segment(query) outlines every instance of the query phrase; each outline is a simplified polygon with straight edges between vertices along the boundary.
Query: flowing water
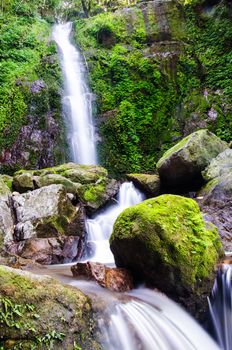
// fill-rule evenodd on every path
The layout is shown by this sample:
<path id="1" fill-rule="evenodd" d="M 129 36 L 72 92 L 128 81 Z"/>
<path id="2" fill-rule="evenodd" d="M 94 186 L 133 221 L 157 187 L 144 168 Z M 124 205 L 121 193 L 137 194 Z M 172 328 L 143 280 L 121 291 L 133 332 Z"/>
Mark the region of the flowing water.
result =
<path id="1" fill-rule="evenodd" d="M 70 266 L 52 266 L 43 271 L 56 277 L 64 283 L 71 285 L 80 289 L 91 296 L 95 304 L 99 303 L 103 306 L 99 312 L 99 325 L 102 335 L 102 344 L 105 350 L 219 350 L 218 346 L 198 324 L 184 311 L 176 304 L 160 293 L 143 288 L 136 289 L 129 293 L 115 293 L 105 290 L 93 282 L 81 280 L 75 280 L 71 275 Z M 59 47 L 61 63 L 65 80 L 65 88 L 64 107 L 68 110 L 69 130 L 69 138 L 74 161 L 83 164 L 96 164 L 97 160 L 94 141 L 94 130 L 91 115 L 91 95 L 84 78 L 85 72 L 83 61 L 79 51 L 72 45 L 70 38 L 72 26 L 69 22 L 65 24 L 59 24 L 54 27 L 53 37 Z M 86 224 L 89 240 L 92 244 L 94 253 L 91 260 L 109 264 L 115 262 L 110 251 L 108 241 L 115 221 L 120 212 L 126 208 L 142 201 L 145 197 L 130 183 L 123 183 L 120 189 L 119 195 L 115 203 L 93 218 L 87 219 Z M 213 323 L 219 332 L 223 332 L 218 325 L 221 321 L 217 309 L 218 304 L 215 300 L 215 291 L 210 303 Z M 231 343 L 231 328 L 225 330 L 226 346 L 218 334 L 218 339 L 222 349 L 227 350 L 232 349 L 226 345 Z M 223 285 L 229 286 L 231 277 L 228 273 L 224 279 Z M 231 318 L 231 291 L 230 294 L 230 308 L 227 309 Z M 222 318 L 229 316 L 224 313 Z M 41 269 L 38 273 L 42 273 Z"/>
<path id="2" fill-rule="evenodd" d="M 92 118 L 92 101 L 91 94 L 85 79 L 85 65 L 82 56 L 75 46 L 71 43 L 70 38 L 72 27 L 72 23 L 54 25 L 53 37 L 59 48 L 62 69 L 64 77 L 65 89 L 65 94 L 63 101 L 64 111 L 66 111 L 67 118 L 68 140 L 70 144 L 73 161 L 80 164 L 96 164 L 97 162 L 96 152 L 94 138 L 94 128 Z"/>
<path id="3" fill-rule="evenodd" d="M 223 265 L 221 269 L 218 272 L 211 295 L 209 299 L 210 319 L 211 330 L 213 335 L 222 349 L 225 350 L 232 350 L 232 270 L 231 266 L 227 265 Z"/>
<path id="4" fill-rule="evenodd" d="M 87 219 L 86 226 L 89 240 L 93 246 L 94 254 L 88 260 L 99 262 L 107 264 L 114 264 L 114 258 L 110 250 L 109 245 L 109 238 L 111 234 L 113 229 L 113 225 L 118 215 L 125 209 L 131 206 L 139 203 L 145 199 L 145 196 L 137 190 L 131 182 L 126 182 L 121 185 L 118 197 L 117 202 L 109 207 L 100 214 L 96 215 L 96 217 L 92 219 Z"/>

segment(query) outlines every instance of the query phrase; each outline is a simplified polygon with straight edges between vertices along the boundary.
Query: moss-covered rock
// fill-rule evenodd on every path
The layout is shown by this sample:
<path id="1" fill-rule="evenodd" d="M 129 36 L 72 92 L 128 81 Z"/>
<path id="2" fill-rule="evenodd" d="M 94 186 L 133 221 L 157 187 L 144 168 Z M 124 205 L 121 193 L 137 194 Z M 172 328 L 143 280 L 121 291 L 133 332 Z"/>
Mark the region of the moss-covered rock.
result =
<path id="1" fill-rule="evenodd" d="M 160 190 L 160 179 L 158 175 L 154 174 L 128 174 L 125 176 L 144 192 L 146 193 L 146 195 L 150 197 L 154 197 L 158 195 Z"/>
<path id="2" fill-rule="evenodd" d="M 23 193 L 28 191 L 29 190 L 34 190 L 34 188 L 33 175 L 29 172 L 25 172 L 14 176 L 13 181 L 13 188 L 20 193 Z"/>
<path id="3" fill-rule="evenodd" d="M 88 213 L 93 213 L 115 197 L 117 193 L 119 190 L 119 184 L 116 180 L 102 179 L 103 180 L 99 181 L 95 184 L 82 185 L 78 191 L 78 197 L 82 203 L 83 203 L 86 208 Z"/>
<path id="4" fill-rule="evenodd" d="M 183 185 L 193 186 L 202 180 L 201 172 L 210 164 L 211 160 L 226 149 L 228 148 L 228 144 L 220 139 L 215 135 L 207 130 L 203 129 L 195 132 L 186 137 L 166 152 L 158 162 L 157 167 L 162 183 L 167 186 L 177 187 Z"/>
<path id="5" fill-rule="evenodd" d="M 138 280 L 144 280 L 149 284 L 159 288 L 160 290 L 177 299 L 183 298 L 184 302 L 191 295 L 200 291 L 207 294 L 210 290 L 214 277 L 214 270 L 219 259 L 223 251 L 219 236 L 215 225 L 206 225 L 203 219 L 198 205 L 194 200 L 174 195 L 164 195 L 151 199 L 127 209 L 119 216 L 115 223 L 113 233 L 110 239 L 110 246 L 115 258 L 116 266 L 130 269 Z"/>
<path id="6" fill-rule="evenodd" d="M 117 181 L 109 179 L 107 170 L 101 166 L 93 165 L 82 165 L 74 163 L 67 163 L 55 167 L 29 171 L 21 170 L 14 174 L 13 183 L 13 188 L 21 193 L 38 188 L 54 184 L 60 184 L 64 186 L 67 192 L 77 196 L 78 198 L 87 209 L 89 212 L 93 212 L 105 204 L 115 196 L 119 189 L 119 184 Z"/>
<path id="7" fill-rule="evenodd" d="M 0 326 L 1 334 L 0 345 L 5 349 L 63 349 L 72 350 L 76 348 L 86 350 L 93 349 L 101 349 L 94 337 L 95 324 L 93 318 L 90 300 L 78 289 L 65 286 L 54 280 L 49 277 L 37 276 L 27 272 L 0 266 Z"/>
<path id="8" fill-rule="evenodd" d="M 59 184 L 63 185 L 68 193 L 76 194 L 81 185 L 82 184 L 72 182 L 71 180 L 65 177 L 58 174 L 46 174 L 48 175 L 38 176 L 34 176 L 34 182 L 36 186 L 36 187 L 41 188 L 45 186 L 51 185 L 54 184 Z"/>

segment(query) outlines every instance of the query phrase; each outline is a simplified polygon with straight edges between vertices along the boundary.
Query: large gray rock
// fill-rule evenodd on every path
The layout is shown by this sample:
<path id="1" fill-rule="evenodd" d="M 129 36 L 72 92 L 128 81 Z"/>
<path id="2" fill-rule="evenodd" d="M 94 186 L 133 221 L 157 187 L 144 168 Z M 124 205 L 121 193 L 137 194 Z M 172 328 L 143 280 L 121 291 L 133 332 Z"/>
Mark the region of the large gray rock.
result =
<path id="1" fill-rule="evenodd" d="M 226 142 L 222 141 L 215 135 L 208 131 L 203 129 L 192 133 L 166 152 L 158 162 L 157 167 L 162 183 L 167 186 L 176 187 L 184 185 L 188 185 L 192 186 L 202 180 L 201 172 L 210 164 L 211 160 L 226 149 L 228 148 L 228 144 Z"/>
<path id="2" fill-rule="evenodd" d="M 84 229 L 82 211 L 79 207 L 75 207 L 70 201 L 63 185 L 51 185 L 21 195 L 16 193 L 12 197 L 13 205 L 15 210 L 17 223 L 15 229 L 15 235 L 18 240 L 22 240 L 37 237 L 43 238 L 48 237 L 58 237 L 61 235 L 75 236 L 83 234 Z"/>
<path id="3" fill-rule="evenodd" d="M 206 184 L 204 188 L 200 192 L 198 195 L 197 200 L 201 208 L 206 214 L 205 218 L 210 221 L 214 223 L 218 228 L 219 233 L 222 240 L 223 246 L 225 250 L 232 250 L 232 190 L 232 169 L 228 170 L 228 168 L 223 174 L 223 175 L 215 178 Z"/>
<path id="4" fill-rule="evenodd" d="M 202 173 L 203 177 L 205 181 L 209 181 L 221 176 L 227 174 L 231 173 L 232 169 L 232 149 L 228 148 L 211 161 L 209 165 Z"/>

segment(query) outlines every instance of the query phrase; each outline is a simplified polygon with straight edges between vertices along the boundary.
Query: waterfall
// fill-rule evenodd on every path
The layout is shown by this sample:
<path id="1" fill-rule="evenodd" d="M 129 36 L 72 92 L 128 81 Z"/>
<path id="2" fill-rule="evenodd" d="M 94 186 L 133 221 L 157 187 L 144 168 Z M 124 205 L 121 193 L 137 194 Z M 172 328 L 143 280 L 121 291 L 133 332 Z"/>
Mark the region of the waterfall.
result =
<path id="1" fill-rule="evenodd" d="M 182 309 L 175 303 L 162 294 L 143 288 L 134 291 L 127 294 L 133 298 L 128 301 L 119 303 L 106 310 L 106 314 L 109 313 L 108 317 L 101 318 L 99 321 L 100 327 L 105 339 L 104 350 L 133 350 L 137 349 L 146 350 L 219 350 L 218 346 L 214 342 L 202 328 Z"/>
<path id="2" fill-rule="evenodd" d="M 227 265 L 223 265 L 221 269 L 218 272 L 211 295 L 209 299 L 210 319 L 210 325 L 213 336 L 214 336 L 219 344 L 221 349 L 226 350 L 232 350 L 232 270 L 231 266 Z"/>
<path id="3" fill-rule="evenodd" d="M 100 287 L 93 282 L 76 280 L 71 277 L 70 269 L 64 273 L 65 266 L 54 266 L 45 271 L 57 277 L 65 283 L 80 289 L 91 296 L 102 298 L 106 304 L 99 316 L 99 326 L 102 336 L 102 344 L 105 350 L 219 350 L 218 346 L 198 324 L 183 310 L 176 304 L 160 293 L 143 288 L 137 289 L 125 294 L 113 293 Z M 70 38 L 72 27 L 71 23 L 59 24 L 54 27 L 53 36 L 59 48 L 62 67 L 65 80 L 65 95 L 63 99 L 63 106 L 67 113 L 69 138 L 73 160 L 81 164 L 97 164 L 91 108 L 91 94 L 85 81 L 85 66 L 80 52 L 72 45 Z M 113 229 L 113 225 L 118 215 L 126 208 L 144 200 L 144 196 L 135 188 L 131 182 L 127 182 L 121 185 L 117 200 L 101 213 L 94 217 L 86 219 L 86 225 L 89 242 L 92 246 L 93 254 L 90 260 L 110 264 L 114 263 L 114 259 L 109 247 L 108 241 Z M 212 322 L 218 342 L 223 350 L 231 350 L 232 346 L 231 317 L 231 272 L 226 272 L 224 276 L 219 276 L 209 302 Z M 220 283 L 221 293 L 218 294 Z M 40 268 L 39 274 L 44 273 Z"/>
<path id="4" fill-rule="evenodd" d="M 54 25 L 53 37 L 58 46 L 60 54 L 61 64 L 65 82 L 65 94 L 63 101 L 64 111 L 67 110 L 67 124 L 69 144 L 70 144 L 73 161 L 80 164 L 97 164 L 96 152 L 94 138 L 94 128 L 92 118 L 92 107 L 91 94 L 85 80 L 85 67 L 82 56 L 75 46 L 71 43 L 70 38 L 72 27 L 72 23 L 67 23 L 63 24 Z"/>
<path id="5" fill-rule="evenodd" d="M 131 182 L 124 182 L 120 187 L 118 198 L 116 203 L 107 208 L 103 213 L 99 214 L 93 219 L 87 219 L 86 226 L 88 235 L 88 239 L 91 243 L 93 247 L 94 253 L 92 257 L 88 260 L 109 264 L 114 263 L 114 258 L 110 250 L 109 245 L 109 238 L 112 232 L 114 223 L 118 215 L 126 208 L 139 203 L 145 199 L 144 195 L 137 190 Z"/>

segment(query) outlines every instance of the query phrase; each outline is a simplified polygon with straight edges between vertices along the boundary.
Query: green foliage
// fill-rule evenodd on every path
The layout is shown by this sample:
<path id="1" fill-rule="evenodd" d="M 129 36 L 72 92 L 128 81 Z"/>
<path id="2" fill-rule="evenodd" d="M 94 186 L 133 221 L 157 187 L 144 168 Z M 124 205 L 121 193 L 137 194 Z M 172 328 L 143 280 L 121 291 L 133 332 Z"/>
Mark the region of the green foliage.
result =
<path id="1" fill-rule="evenodd" d="M 142 51 L 147 40 L 144 20 L 141 10 L 135 9 L 132 14 L 125 15 L 108 13 L 99 15 L 88 21 L 81 20 L 76 23 L 76 39 L 86 51 L 90 50 L 89 60 L 91 69 L 90 74 L 90 80 L 91 86 L 98 98 L 97 102 L 99 112 L 103 114 L 105 122 L 101 124 L 101 134 L 104 139 L 104 146 L 100 148 L 101 162 L 115 174 L 147 170 L 152 170 L 160 150 L 161 140 L 165 139 L 167 142 L 171 142 L 172 117 L 178 98 L 176 94 L 173 82 L 168 73 L 161 72 L 158 62 L 153 58 L 145 57 Z M 108 32 L 102 41 L 99 41 L 99 36 L 102 30 L 107 28 Z M 133 30 L 128 36 L 128 20 L 133 21 Z M 110 49 L 108 45 L 111 38 L 115 38 Z M 152 28 L 156 31 L 158 27 L 151 24 Z"/>
<path id="2" fill-rule="evenodd" d="M 166 5 L 171 7 L 166 14 L 166 20 L 170 27 L 170 35 L 172 39 L 178 41 L 174 50 L 180 51 L 178 58 L 164 58 L 171 48 L 166 44 L 160 52 L 160 58 L 156 55 L 151 56 L 148 44 L 153 43 L 155 49 L 159 50 L 159 40 L 164 40 L 159 30 L 160 23 L 154 14 L 154 9 L 148 6 L 146 16 L 139 8 L 111 13 L 102 13 L 90 19 L 76 21 L 75 38 L 86 54 L 90 69 L 90 84 L 97 97 L 97 106 L 99 117 L 100 133 L 104 143 L 99 144 L 100 162 L 115 174 L 130 172 L 152 171 L 157 160 L 178 138 L 199 128 L 206 127 L 228 142 L 231 138 L 231 109 L 229 102 L 231 94 L 231 73 L 232 69 L 231 50 L 232 27 L 230 7 L 222 4 L 206 11 L 198 7 L 192 2 L 180 8 L 172 4 Z M 210 118 L 210 110 L 217 112 L 217 118 Z"/>
<path id="3" fill-rule="evenodd" d="M 28 6 L 31 11 L 37 11 L 38 3 L 34 1 L 30 2 L 17 2 L 12 1 L 7 13 L 2 13 L 0 31 L 0 152 L 4 149 L 9 149 L 14 144 L 23 125 L 29 124 L 28 115 L 37 123 L 41 129 L 45 129 L 45 117 L 47 113 L 52 111 L 53 115 L 59 123 L 60 119 L 61 102 L 59 92 L 61 83 L 60 68 L 57 60 L 55 56 L 56 50 L 54 43 L 48 43 L 50 33 L 51 29 L 47 22 L 36 17 L 27 17 L 15 10 L 14 6 Z M 33 93 L 31 89 L 35 80 L 43 80 L 44 88 L 39 92 Z M 31 163 L 31 166 L 36 165 L 36 161 Z"/>

